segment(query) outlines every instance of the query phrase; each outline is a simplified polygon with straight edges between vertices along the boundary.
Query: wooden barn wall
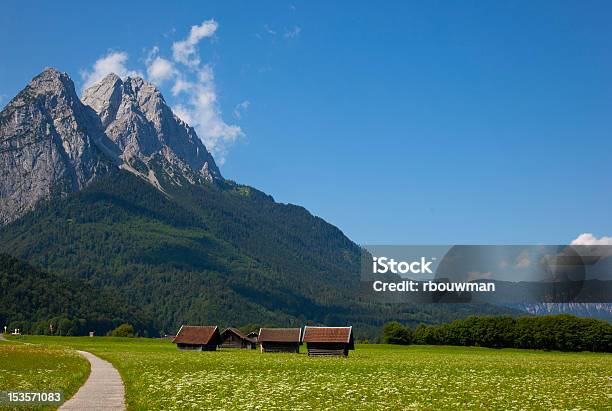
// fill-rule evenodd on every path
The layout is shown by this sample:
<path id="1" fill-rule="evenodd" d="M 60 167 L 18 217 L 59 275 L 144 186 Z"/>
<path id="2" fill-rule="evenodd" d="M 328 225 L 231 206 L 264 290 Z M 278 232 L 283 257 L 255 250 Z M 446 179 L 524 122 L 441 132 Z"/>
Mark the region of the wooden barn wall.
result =
<path id="1" fill-rule="evenodd" d="M 299 352 L 299 343 L 281 343 L 269 342 L 265 342 L 261 344 L 264 352 L 284 352 L 295 353 Z"/>
<path id="2" fill-rule="evenodd" d="M 307 343 L 307 347 L 308 355 L 313 356 L 348 356 L 348 344 L 340 343 Z"/>
<path id="3" fill-rule="evenodd" d="M 247 348 L 247 346 L 246 342 L 241 339 L 233 334 L 230 334 L 224 338 L 223 337 L 223 341 L 221 345 L 222 348 Z"/>

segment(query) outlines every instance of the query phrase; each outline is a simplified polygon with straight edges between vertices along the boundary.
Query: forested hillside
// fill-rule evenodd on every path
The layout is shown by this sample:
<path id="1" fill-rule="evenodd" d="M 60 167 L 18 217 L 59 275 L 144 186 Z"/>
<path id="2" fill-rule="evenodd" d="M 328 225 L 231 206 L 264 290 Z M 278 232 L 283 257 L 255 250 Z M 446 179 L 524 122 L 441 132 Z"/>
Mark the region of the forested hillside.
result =
<path id="1" fill-rule="evenodd" d="M 156 333 L 149 318 L 137 307 L 129 304 L 116 293 L 97 290 L 81 281 L 73 279 L 61 278 L 37 269 L 26 263 L 5 254 L 0 254 L 0 326 L 8 325 L 10 331 L 18 328 L 23 332 L 33 332 L 39 334 L 70 335 L 83 335 L 91 331 L 103 335 L 110 329 L 124 322 L 129 322 L 136 325 L 144 336 Z"/>
<path id="2" fill-rule="evenodd" d="M 463 317 L 471 313 L 516 313 L 512 310 L 487 306 L 381 306 L 359 301 L 359 248 L 336 228 L 300 207 L 275 203 L 272 198 L 252 188 L 228 182 L 174 188 L 163 193 L 133 174 L 118 171 L 65 198 L 39 204 L 36 209 L 0 231 L 1 249 L 67 279 L 82 281 L 93 289 L 118 296 L 149 315 L 158 333 L 174 333 L 181 323 L 232 325 L 256 324 L 299 325 L 309 322 L 332 325 L 353 324 L 360 337 L 374 337 L 385 320 L 396 319 L 408 323 L 434 323 Z"/>

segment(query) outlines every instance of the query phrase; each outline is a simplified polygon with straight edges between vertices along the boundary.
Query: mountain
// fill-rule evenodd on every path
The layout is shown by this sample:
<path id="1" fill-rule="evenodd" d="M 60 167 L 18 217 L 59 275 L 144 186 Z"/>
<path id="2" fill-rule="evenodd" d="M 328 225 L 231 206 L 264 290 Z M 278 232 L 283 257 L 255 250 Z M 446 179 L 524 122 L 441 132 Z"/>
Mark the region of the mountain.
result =
<path id="1" fill-rule="evenodd" d="M 541 303 L 537 304 L 526 304 L 510 306 L 510 308 L 514 308 L 523 310 L 528 313 L 536 315 L 561 314 L 570 314 L 578 316 L 596 318 L 612 322 L 612 304 L 608 303 L 562 303 L 558 304 L 550 303 Z"/>
<path id="2" fill-rule="evenodd" d="M 47 67 L 0 112 L 0 169 L 3 173 L 0 182 L 0 223 L 11 222 L 33 208 L 39 201 L 48 199 L 57 194 L 62 196 L 81 190 L 97 178 L 120 166 L 163 190 L 159 178 L 173 184 L 190 184 L 222 180 L 221 174 L 212 157 L 192 128 L 174 115 L 155 86 L 140 78 L 128 78 L 124 81 L 114 74 L 109 75 L 99 83 L 85 90 L 82 102 L 76 94 L 74 85 L 68 75 Z"/>
<path id="3" fill-rule="evenodd" d="M 357 337 L 376 337 L 384 321 L 397 320 L 410 324 L 446 321 L 472 314 L 514 314 L 515 310 L 484 305 L 381 305 L 363 299 L 360 293 L 359 267 L 362 250 L 337 228 L 299 206 L 276 203 L 272 197 L 253 188 L 224 179 L 209 152 L 192 129 L 174 115 L 157 89 L 142 79 L 110 75 L 83 93 L 82 103 L 76 96 L 72 82 L 65 74 L 49 68 L 34 79 L 0 114 L 2 143 L 0 170 L 3 174 L 0 207 L 5 225 L 0 228 L 0 251 L 22 258 L 71 284 L 82 284 L 104 295 L 115 296 L 137 312 L 143 312 L 159 333 L 173 333 L 182 323 L 237 325 L 252 323 L 276 325 L 302 325 L 306 322 L 356 326 Z M 36 195 L 30 197 L 29 186 L 37 187 Z"/>
<path id="4" fill-rule="evenodd" d="M 117 146 L 121 153 L 123 167 L 157 185 L 156 169 L 162 169 L 164 177 L 174 177 L 174 183 L 180 183 L 183 177 L 187 177 L 190 183 L 203 180 L 210 181 L 221 179 L 221 175 L 212 157 L 193 129 L 174 115 L 155 86 L 140 78 L 128 78 L 124 81 L 114 74 L 110 74 L 99 83 L 85 90 L 83 94 L 83 103 L 94 109 L 99 116 L 105 133 Z"/>
<path id="5" fill-rule="evenodd" d="M 47 69 L 32 80 L 0 113 L 0 168 L 2 175 L 0 182 L 0 223 L 6 223 L 14 220 L 33 208 L 40 200 L 49 199 L 55 194 L 63 195 L 80 190 L 99 176 L 105 174 L 113 168 L 112 156 L 106 154 L 109 150 L 103 143 L 107 139 L 103 132 L 99 118 L 91 108 L 81 103 L 68 76 L 53 69 Z"/>

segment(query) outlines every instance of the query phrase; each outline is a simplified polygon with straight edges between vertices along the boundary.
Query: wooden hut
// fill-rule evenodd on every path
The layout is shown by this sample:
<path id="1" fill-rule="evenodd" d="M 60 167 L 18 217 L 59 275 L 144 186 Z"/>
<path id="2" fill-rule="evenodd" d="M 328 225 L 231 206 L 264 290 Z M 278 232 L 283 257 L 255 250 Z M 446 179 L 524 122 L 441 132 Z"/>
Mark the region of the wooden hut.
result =
<path id="1" fill-rule="evenodd" d="M 354 350 L 354 342 L 353 338 L 352 327 L 317 327 L 305 326 L 303 338 L 303 342 L 307 344 L 308 356 L 348 356 L 348 350 Z"/>
<path id="2" fill-rule="evenodd" d="M 221 344 L 221 336 L 217 326 L 193 326 L 183 325 L 172 341 L 172 342 L 176 344 L 179 350 L 213 351 Z"/>
<path id="3" fill-rule="evenodd" d="M 276 352 L 299 353 L 299 347 L 301 344 L 301 328 L 261 328 L 259 332 L 258 342 L 261 352 Z"/>
<path id="4" fill-rule="evenodd" d="M 239 329 L 230 327 L 225 329 L 221 333 L 221 348 L 227 348 L 250 349 L 256 349 L 256 340 L 244 335 Z"/>
<path id="5" fill-rule="evenodd" d="M 259 335 L 257 331 L 253 331 L 247 334 L 247 338 L 254 339 L 252 340 L 257 341 Z"/>

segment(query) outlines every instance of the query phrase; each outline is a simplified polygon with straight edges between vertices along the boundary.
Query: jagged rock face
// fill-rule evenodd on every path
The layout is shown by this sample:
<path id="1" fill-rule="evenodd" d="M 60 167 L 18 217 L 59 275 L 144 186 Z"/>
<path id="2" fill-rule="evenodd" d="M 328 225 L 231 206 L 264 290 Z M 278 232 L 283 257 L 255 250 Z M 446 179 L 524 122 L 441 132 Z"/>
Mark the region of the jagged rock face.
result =
<path id="1" fill-rule="evenodd" d="M 0 225 L 13 221 L 32 209 L 40 200 L 47 199 L 56 194 L 63 195 L 80 190 L 97 177 L 119 167 L 126 169 L 148 181 L 163 192 L 165 184 L 189 184 L 210 182 L 223 179 L 212 157 L 193 129 L 174 115 L 155 86 L 140 78 L 128 78 L 124 80 L 113 74 L 86 90 L 81 101 L 76 94 L 73 83 L 67 75 L 49 67 L 35 78 L 0 113 Z"/>
<path id="2" fill-rule="evenodd" d="M 99 83 L 84 91 L 82 101 L 97 112 L 104 127 L 106 135 L 115 143 L 122 152 L 121 156 L 127 169 L 136 172 L 143 173 L 139 166 L 144 165 L 147 169 L 146 176 L 160 167 L 166 170 L 166 177 L 175 174 L 189 179 L 192 183 L 201 178 L 211 182 L 222 177 L 212 157 L 191 127 L 175 116 L 156 87 L 140 78 L 128 78 L 123 80 L 111 73 Z M 191 174 L 187 168 L 196 172 Z"/>
<path id="3" fill-rule="evenodd" d="M 54 69 L 46 69 L 11 101 L 0 114 L 0 225 L 14 220 L 33 208 L 38 201 L 49 198 L 54 192 L 61 195 L 80 190 L 95 178 L 116 167 L 113 163 L 114 154 L 112 144 L 107 144 L 99 119 L 92 109 L 82 104 L 75 91 L 73 83 L 67 75 Z"/>

